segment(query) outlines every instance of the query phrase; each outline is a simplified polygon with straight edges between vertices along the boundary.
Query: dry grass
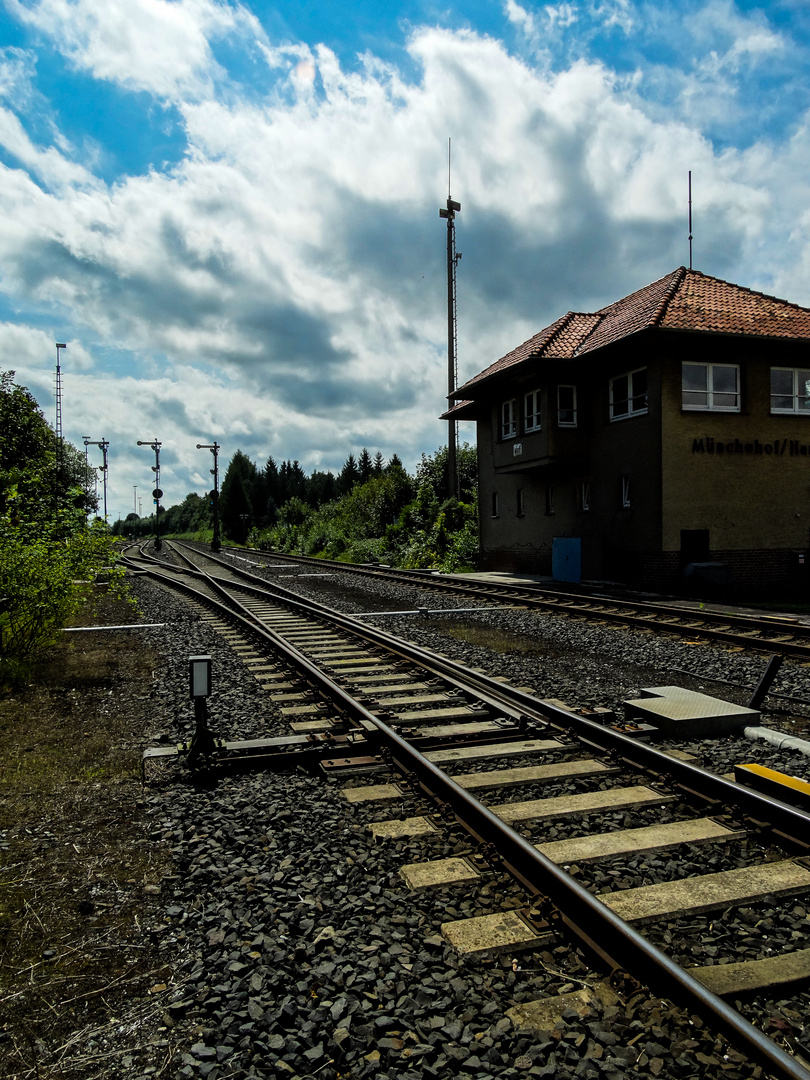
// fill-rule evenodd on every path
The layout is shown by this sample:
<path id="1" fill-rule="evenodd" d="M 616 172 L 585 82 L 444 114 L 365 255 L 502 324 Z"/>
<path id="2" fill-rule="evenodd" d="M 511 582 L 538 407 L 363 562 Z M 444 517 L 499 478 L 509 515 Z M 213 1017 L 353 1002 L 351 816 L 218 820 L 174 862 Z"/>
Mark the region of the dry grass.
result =
<path id="1" fill-rule="evenodd" d="M 0 1077 L 115 1076 L 111 1061 L 104 1062 L 104 1031 L 128 1012 L 143 1013 L 147 988 L 165 977 L 143 924 L 148 921 L 149 891 L 164 871 L 163 856 L 149 843 L 142 820 L 139 756 L 144 737 L 154 656 L 134 632 L 66 634 L 34 668 L 31 685 L 0 700 L 0 1065 Z M 104 625 L 136 620 L 130 607 L 103 598 L 96 612 L 84 611 L 80 619 Z"/>

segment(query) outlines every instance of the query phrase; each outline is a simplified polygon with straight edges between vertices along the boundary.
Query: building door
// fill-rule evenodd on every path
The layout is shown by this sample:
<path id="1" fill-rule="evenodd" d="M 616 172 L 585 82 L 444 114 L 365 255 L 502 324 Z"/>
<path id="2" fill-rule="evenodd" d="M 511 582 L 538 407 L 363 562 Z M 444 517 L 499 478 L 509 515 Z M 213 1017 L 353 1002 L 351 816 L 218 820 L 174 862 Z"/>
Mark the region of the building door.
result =
<path id="1" fill-rule="evenodd" d="M 552 576 L 554 580 L 575 583 L 581 583 L 581 538 L 555 537 L 552 541 Z"/>

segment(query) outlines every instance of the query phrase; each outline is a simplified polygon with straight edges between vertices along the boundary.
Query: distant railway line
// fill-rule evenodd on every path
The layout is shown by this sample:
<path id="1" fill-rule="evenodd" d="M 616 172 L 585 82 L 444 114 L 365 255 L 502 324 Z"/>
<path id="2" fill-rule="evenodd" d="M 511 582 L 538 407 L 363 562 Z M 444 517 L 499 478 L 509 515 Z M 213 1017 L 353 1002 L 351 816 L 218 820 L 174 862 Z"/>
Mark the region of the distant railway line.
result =
<path id="1" fill-rule="evenodd" d="M 632 626 L 638 629 L 712 641 L 745 649 L 810 659 L 810 621 L 784 615 L 757 615 L 715 610 L 686 601 L 658 602 L 609 596 L 601 590 L 573 592 L 524 582 L 515 583 L 441 574 L 429 571 L 405 571 L 377 565 L 359 565 L 247 548 L 223 549 L 222 556 L 237 568 L 239 559 L 263 563 L 283 564 L 358 576 L 430 592 L 438 592 L 464 599 L 514 606 L 602 623 Z"/>

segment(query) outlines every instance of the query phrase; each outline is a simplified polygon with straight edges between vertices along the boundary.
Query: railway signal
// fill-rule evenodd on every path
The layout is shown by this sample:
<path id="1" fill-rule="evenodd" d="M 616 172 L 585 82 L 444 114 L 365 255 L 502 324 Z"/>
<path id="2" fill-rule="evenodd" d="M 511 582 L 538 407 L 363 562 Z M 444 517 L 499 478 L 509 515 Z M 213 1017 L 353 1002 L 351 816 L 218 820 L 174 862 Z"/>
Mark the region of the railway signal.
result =
<path id="1" fill-rule="evenodd" d="M 106 525 L 108 516 L 107 509 L 107 477 L 108 473 L 107 452 L 109 445 L 109 441 L 103 438 L 100 441 L 92 440 L 85 436 L 83 441 L 87 452 L 88 445 L 95 445 L 101 448 L 103 457 L 103 464 L 98 467 L 103 477 L 103 492 L 104 520 Z"/>
<path id="2" fill-rule="evenodd" d="M 152 494 L 156 509 L 155 512 L 155 551 L 160 551 L 162 547 L 162 542 L 160 536 L 160 500 L 163 496 L 163 492 L 160 488 L 160 463 L 159 458 L 162 442 L 156 439 L 150 442 L 138 440 L 137 446 L 149 445 L 154 451 L 156 464 L 150 468 L 155 473 L 155 487 Z"/>
<path id="3" fill-rule="evenodd" d="M 196 449 L 211 449 L 214 461 L 214 466 L 210 471 L 214 478 L 214 487 L 210 494 L 209 503 L 212 507 L 213 517 L 213 534 L 211 546 L 212 551 L 217 552 L 221 551 L 220 528 L 218 504 L 219 496 L 218 483 L 219 479 L 218 466 L 218 454 L 220 446 L 215 440 L 213 444 L 196 444 Z"/>
<path id="4" fill-rule="evenodd" d="M 455 215 L 461 211 L 461 204 L 450 197 L 450 140 L 448 140 L 448 196 L 445 208 L 439 208 L 439 217 L 447 220 L 447 293 L 448 315 L 448 396 L 452 395 L 455 389 L 457 380 L 457 318 L 456 277 L 457 265 L 462 256 L 456 249 L 455 230 Z M 447 494 L 450 499 L 458 494 L 457 461 L 457 425 L 454 418 L 449 418 L 448 424 Z"/>

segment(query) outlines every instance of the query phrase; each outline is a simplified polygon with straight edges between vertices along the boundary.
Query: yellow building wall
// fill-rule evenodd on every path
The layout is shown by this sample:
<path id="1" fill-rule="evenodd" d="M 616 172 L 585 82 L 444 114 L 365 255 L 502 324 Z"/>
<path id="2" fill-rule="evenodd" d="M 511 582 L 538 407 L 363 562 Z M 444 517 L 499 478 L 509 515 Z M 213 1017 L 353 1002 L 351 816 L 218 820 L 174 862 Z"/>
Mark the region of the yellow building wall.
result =
<path id="1" fill-rule="evenodd" d="M 709 529 L 710 550 L 807 548 L 810 523 L 810 416 L 770 415 L 770 366 L 810 366 L 810 359 L 794 353 L 762 343 L 752 348 L 725 342 L 723 351 L 675 352 L 662 357 L 662 489 L 665 494 L 662 509 L 662 551 L 679 551 L 682 530 Z M 681 359 L 741 364 L 743 369 L 743 395 L 741 413 L 682 410 L 681 404 Z"/>

